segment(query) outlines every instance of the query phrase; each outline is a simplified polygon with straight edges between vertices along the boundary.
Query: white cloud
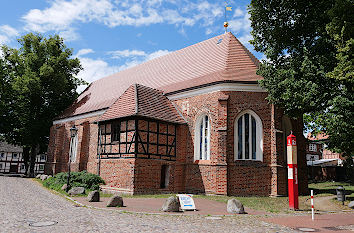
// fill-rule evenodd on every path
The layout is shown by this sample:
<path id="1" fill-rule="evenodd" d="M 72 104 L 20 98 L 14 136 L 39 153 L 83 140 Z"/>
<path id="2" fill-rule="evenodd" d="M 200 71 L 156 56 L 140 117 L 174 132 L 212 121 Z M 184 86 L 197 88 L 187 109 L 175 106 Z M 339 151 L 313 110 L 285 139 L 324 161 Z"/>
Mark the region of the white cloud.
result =
<path id="1" fill-rule="evenodd" d="M 25 30 L 41 32 L 53 31 L 61 33 L 65 38 L 65 39 L 72 40 L 79 38 L 72 25 L 75 21 L 86 22 L 99 19 L 105 15 L 107 11 L 112 8 L 111 3 L 107 0 L 73 0 L 71 1 L 57 0 L 52 3 L 50 7 L 43 10 L 35 9 L 30 10 L 27 14 L 22 17 L 26 24 Z"/>
<path id="2" fill-rule="evenodd" d="M 107 62 L 102 59 L 94 59 L 83 57 L 84 55 L 95 52 L 91 49 L 81 49 L 76 55 L 76 57 L 79 57 L 83 69 L 78 75 L 78 77 L 90 83 L 101 78 L 132 67 L 155 58 L 168 54 L 171 51 L 165 50 L 158 50 L 151 53 L 147 53 L 143 51 L 137 50 L 131 50 L 113 51 L 109 53 L 115 55 L 116 55 L 120 58 L 126 58 L 123 64 L 111 66 Z M 78 91 L 80 92 L 84 90 L 86 86 L 79 86 Z"/>
<path id="3" fill-rule="evenodd" d="M 205 32 L 206 35 L 208 35 L 212 33 L 212 29 L 208 28 L 207 28 Z"/>
<path id="4" fill-rule="evenodd" d="M 150 53 L 146 53 L 145 51 L 139 50 L 130 50 L 126 49 L 128 50 L 123 50 L 111 51 L 107 53 L 113 56 L 111 57 L 115 59 L 128 58 L 132 58 L 133 60 L 137 60 L 143 58 L 142 62 L 143 61 L 146 61 L 165 55 L 169 53 L 169 51 L 167 50 L 160 50 Z"/>
<path id="5" fill-rule="evenodd" d="M 165 55 L 171 52 L 167 50 L 159 50 L 154 52 L 153 52 L 147 55 L 146 59 L 144 60 L 148 61 L 146 60 L 151 60 Z"/>
<path id="6" fill-rule="evenodd" d="M 241 43 L 247 47 L 250 47 L 247 45 L 251 44 L 249 42 L 252 38 L 253 37 L 249 34 L 246 34 L 242 35 L 242 36 L 238 38 Z"/>
<path id="7" fill-rule="evenodd" d="M 113 59 L 114 58 L 117 59 L 129 57 L 146 56 L 146 53 L 144 51 L 138 50 L 119 50 L 115 51 L 111 51 L 107 53 L 110 54 L 111 54 Z"/>
<path id="8" fill-rule="evenodd" d="M 117 66 L 110 66 L 108 63 L 101 59 L 81 58 L 80 59 L 81 64 L 83 68 L 83 69 L 78 75 L 78 77 L 90 83 L 94 81 L 104 77 L 110 75 L 119 71 L 119 67 Z M 87 87 L 85 86 L 81 86 L 79 87 L 78 88 L 78 92 L 84 91 L 83 90 Z"/>
<path id="9" fill-rule="evenodd" d="M 179 27 L 188 26 L 194 26 L 197 22 L 204 26 L 213 24 L 216 19 L 223 16 L 223 6 L 219 3 L 209 2 L 205 0 L 197 3 L 193 3 L 186 0 L 174 1 L 176 0 L 167 0 L 168 4 L 162 4 L 162 0 L 129 1 L 125 0 L 118 1 L 108 0 L 73 0 L 69 1 L 63 0 L 57 0 L 50 2 L 50 6 L 44 9 L 33 9 L 26 13 L 22 18 L 25 23 L 25 30 L 30 31 L 44 32 L 53 31 L 60 34 L 67 40 L 75 40 L 79 38 L 76 26 L 79 23 L 97 22 L 105 25 L 109 27 L 126 26 L 145 26 L 162 23 L 175 25 Z"/>
<path id="10" fill-rule="evenodd" d="M 237 8 L 234 13 L 233 17 L 239 17 L 244 15 L 245 13 L 239 8 Z"/>
<path id="11" fill-rule="evenodd" d="M 19 32 L 14 28 L 8 25 L 3 25 L 1 26 L 0 27 L 0 44 L 4 44 L 9 42 L 12 39 L 17 36 L 19 36 Z"/>
<path id="12" fill-rule="evenodd" d="M 76 53 L 75 57 L 79 57 L 83 55 L 85 55 L 90 53 L 94 53 L 94 51 L 93 50 L 88 48 L 89 49 L 83 49 L 79 50 L 77 54 Z"/>
<path id="13" fill-rule="evenodd" d="M 239 32 L 250 32 L 251 30 L 251 21 L 249 19 L 250 15 L 248 13 L 243 16 L 245 17 L 233 19 L 229 21 L 229 27 L 232 31 Z"/>
<path id="14" fill-rule="evenodd" d="M 76 31 L 74 28 L 69 28 L 66 30 L 60 31 L 59 33 L 60 37 L 64 38 L 67 41 L 74 41 L 79 39 L 80 37 L 80 36 Z"/>

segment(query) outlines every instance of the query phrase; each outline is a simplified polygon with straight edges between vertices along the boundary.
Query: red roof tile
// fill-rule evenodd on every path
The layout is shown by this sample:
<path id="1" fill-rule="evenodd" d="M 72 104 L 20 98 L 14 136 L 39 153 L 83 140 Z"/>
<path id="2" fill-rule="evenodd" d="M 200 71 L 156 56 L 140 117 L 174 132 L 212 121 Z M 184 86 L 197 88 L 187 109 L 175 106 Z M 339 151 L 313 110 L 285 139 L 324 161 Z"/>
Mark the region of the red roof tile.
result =
<path id="1" fill-rule="evenodd" d="M 324 133 L 318 133 L 317 135 L 313 135 L 310 133 L 312 132 L 308 133 L 307 138 L 312 141 L 314 141 L 327 140 L 329 136 Z"/>
<path id="2" fill-rule="evenodd" d="M 123 92 L 132 84 L 137 83 L 161 90 L 165 93 L 176 92 L 184 89 L 221 81 L 256 81 L 262 79 L 256 72 L 259 62 L 235 37 L 231 32 L 212 38 L 152 60 L 93 82 L 79 97 L 75 103 L 62 114 L 59 118 L 63 118 L 107 108 L 112 105 Z"/>
<path id="3" fill-rule="evenodd" d="M 130 116 L 142 116 L 165 121 L 176 123 L 185 123 L 184 119 L 181 116 L 173 105 L 168 99 L 167 97 L 162 94 L 162 92 L 155 89 L 138 84 L 133 84 L 128 88 L 108 110 L 102 115 L 98 121 L 103 121 L 115 119 Z"/>

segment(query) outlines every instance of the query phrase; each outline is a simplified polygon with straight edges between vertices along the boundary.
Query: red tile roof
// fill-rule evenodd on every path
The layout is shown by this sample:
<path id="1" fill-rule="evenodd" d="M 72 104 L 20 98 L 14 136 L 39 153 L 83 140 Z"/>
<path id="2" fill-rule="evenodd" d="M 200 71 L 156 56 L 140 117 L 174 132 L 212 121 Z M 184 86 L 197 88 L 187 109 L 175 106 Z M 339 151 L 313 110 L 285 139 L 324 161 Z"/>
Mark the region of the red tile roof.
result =
<path id="1" fill-rule="evenodd" d="M 161 90 L 165 93 L 170 93 L 211 83 L 229 81 L 254 82 L 263 78 L 255 74 L 259 63 L 259 62 L 236 38 L 231 32 L 212 38 L 152 60 L 93 82 L 79 97 L 75 103 L 62 114 L 59 118 L 63 118 L 107 108 L 113 104 L 131 84 L 137 83 Z"/>
<path id="2" fill-rule="evenodd" d="M 312 141 L 316 141 L 327 140 L 329 136 L 324 133 L 319 133 L 316 135 L 311 134 L 311 133 L 312 132 L 308 133 L 307 138 Z"/>
<path id="3" fill-rule="evenodd" d="M 107 111 L 102 115 L 98 121 L 103 121 L 115 119 L 130 116 L 142 116 L 165 121 L 176 123 L 185 123 L 184 119 L 181 116 L 173 105 L 168 99 L 167 97 L 163 95 L 161 91 L 148 87 L 138 84 L 133 84 L 127 89 Z"/>

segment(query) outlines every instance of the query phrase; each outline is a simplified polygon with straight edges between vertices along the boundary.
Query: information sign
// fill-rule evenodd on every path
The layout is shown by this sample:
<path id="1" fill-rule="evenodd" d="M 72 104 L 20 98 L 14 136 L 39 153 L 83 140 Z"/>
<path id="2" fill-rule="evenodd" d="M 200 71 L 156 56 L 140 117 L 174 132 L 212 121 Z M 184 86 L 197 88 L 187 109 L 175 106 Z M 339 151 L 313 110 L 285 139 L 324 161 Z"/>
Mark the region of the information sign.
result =
<path id="1" fill-rule="evenodd" d="M 193 198 L 191 197 L 194 195 L 190 194 L 177 194 L 178 198 L 179 198 L 180 204 L 182 210 L 196 210 Z"/>

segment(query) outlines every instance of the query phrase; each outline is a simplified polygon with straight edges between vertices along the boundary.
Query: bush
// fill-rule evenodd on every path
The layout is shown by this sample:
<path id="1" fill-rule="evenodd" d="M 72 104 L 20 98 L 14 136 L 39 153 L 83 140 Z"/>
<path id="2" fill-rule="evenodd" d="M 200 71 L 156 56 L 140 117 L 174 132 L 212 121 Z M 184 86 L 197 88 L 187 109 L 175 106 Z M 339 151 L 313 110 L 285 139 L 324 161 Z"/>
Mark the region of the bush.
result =
<path id="1" fill-rule="evenodd" d="M 43 186 L 44 186 L 51 189 L 58 191 L 60 191 L 63 184 L 58 183 L 56 179 L 53 177 L 51 177 L 43 181 Z"/>
<path id="2" fill-rule="evenodd" d="M 70 183 L 71 187 L 84 187 L 85 189 L 94 190 L 98 190 L 100 184 L 105 184 L 104 180 L 99 176 L 91 173 L 89 173 L 86 171 L 83 171 L 79 172 L 71 172 L 70 179 Z M 59 191 L 63 185 L 67 183 L 68 173 L 59 173 L 57 174 L 53 177 L 45 180 L 43 183 L 44 186 Z"/>

